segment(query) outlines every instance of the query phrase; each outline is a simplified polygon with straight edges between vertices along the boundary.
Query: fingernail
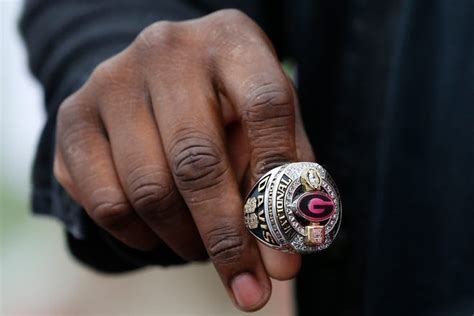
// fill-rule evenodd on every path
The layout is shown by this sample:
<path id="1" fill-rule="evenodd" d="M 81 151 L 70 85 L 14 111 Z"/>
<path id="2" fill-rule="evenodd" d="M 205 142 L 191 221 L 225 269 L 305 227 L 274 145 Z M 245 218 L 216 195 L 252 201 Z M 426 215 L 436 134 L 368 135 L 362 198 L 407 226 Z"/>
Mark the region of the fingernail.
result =
<path id="1" fill-rule="evenodd" d="M 254 307 L 261 302 L 264 294 L 264 292 L 262 288 L 256 279 L 252 274 L 248 273 L 243 273 L 233 278 L 231 284 L 231 288 L 237 303 L 242 309 L 248 309 Z"/>

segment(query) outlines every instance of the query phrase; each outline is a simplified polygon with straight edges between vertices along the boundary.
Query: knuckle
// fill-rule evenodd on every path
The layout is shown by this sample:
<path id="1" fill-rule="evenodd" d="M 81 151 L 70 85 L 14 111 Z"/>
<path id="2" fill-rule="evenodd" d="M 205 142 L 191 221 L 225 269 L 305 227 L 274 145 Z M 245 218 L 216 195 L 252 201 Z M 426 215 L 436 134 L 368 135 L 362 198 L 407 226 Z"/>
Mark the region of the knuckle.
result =
<path id="1" fill-rule="evenodd" d="M 256 177 L 262 176 L 265 172 L 286 162 L 296 159 L 294 156 L 295 150 L 294 140 L 291 138 L 294 132 L 295 116 L 295 110 L 293 102 L 294 98 L 292 90 L 288 83 L 282 82 L 264 82 L 253 86 L 256 88 L 251 88 L 247 96 L 243 119 L 247 125 L 248 137 L 252 139 L 251 153 L 254 163 L 253 169 Z"/>
<path id="2" fill-rule="evenodd" d="M 294 109 L 292 104 L 293 98 L 291 90 L 287 84 L 274 82 L 262 82 L 264 83 L 253 84 L 253 86 L 247 94 L 245 102 L 244 120 L 250 123 L 261 123 L 271 119 L 288 118 L 294 116 Z"/>
<path id="3" fill-rule="evenodd" d="M 168 176 L 162 172 L 156 171 L 146 172 L 147 168 L 141 168 L 137 170 L 144 170 L 142 171 L 135 171 L 136 175 L 132 175 L 129 186 L 131 203 L 136 211 L 148 218 L 157 216 L 169 207 L 168 206 L 175 190 L 174 186 Z"/>
<path id="4" fill-rule="evenodd" d="M 64 169 L 65 168 L 61 166 L 59 161 L 58 161 L 57 157 L 55 157 L 53 163 L 53 175 L 54 177 L 58 182 L 60 184 L 64 187 L 68 187 L 70 185 L 69 180 Z"/>
<path id="5" fill-rule="evenodd" d="M 109 79 L 113 77 L 114 70 L 114 66 L 110 60 L 111 59 L 106 59 L 108 60 L 103 61 L 96 66 L 91 75 L 92 80 L 99 82 L 105 82 L 109 81 Z"/>
<path id="6" fill-rule="evenodd" d="M 100 63 L 93 71 L 90 77 L 90 81 L 94 84 L 92 85 L 101 89 L 101 93 L 106 93 L 115 86 L 120 84 L 120 82 L 126 81 L 124 77 L 125 72 L 122 70 L 125 68 L 118 65 L 118 56 L 107 59 Z"/>
<path id="7" fill-rule="evenodd" d="M 143 30 L 139 35 L 136 42 L 140 52 L 142 52 L 146 54 L 151 53 L 156 54 L 164 49 L 169 49 L 176 46 L 179 39 L 178 31 L 177 22 L 165 21 L 159 21 L 150 25 Z"/>
<path id="8" fill-rule="evenodd" d="M 77 98 L 75 95 L 71 95 L 63 101 L 59 107 L 56 120 L 57 120 L 58 129 L 59 128 L 63 128 L 68 126 L 76 120 L 77 104 Z"/>
<path id="9" fill-rule="evenodd" d="M 262 33 L 252 20 L 244 13 L 236 9 L 224 9 L 211 14 L 208 17 L 205 24 L 208 31 L 206 37 L 208 44 L 219 50 L 223 49 L 222 53 L 227 55 L 233 55 L 232 52 L 241 52 L 237 55 L 241 56 L 242 50 L 238 48 L 244 44 L 247 46 L 252 43 L 260 45 L 262 44 Z"/>
<path id="10" fill-rule="evenodd" d="M 244 243 L 244 238 L 238 229 L 229 225 L 223 225 L 207 233 L 207 240 L 209 257 L 217 264 L 229 264 L 234 262 L 240 258 L 244 251 L 245 246 Z"/>
<path id="11" fill-rule="evenodd" d="M 85 121 L 77 120 L 61 128 L 58 128 L 57 135 L 58 148 L 63 154 L 66 161 L 71 164 L 81 163 L 85 157 L 92 157 L 98 154 L 97 153 L 91 152 L 90 149 L 91 144 L 95 142 L 95 137 L 98 127 L 92 123 Z"/>
<path id="12" fill-rule="evenodd" d="M 290 149 L 286 150 L 281 150 L 281 148 L 278 150 L 272 149 L 267 147 L 255 152 L 256 159 L 255 160 L 255 167 L 252 169 L 255 170 L 255 179 L 257 179 L 264 175 L 266 172 L 282 165 L 290 161 L 293 161 L 295 157 L 285 154 L 293 152 Z"/>
<path id="13" fill-rule="evenodd" d="M 97 131 L 98 127 L 94 119 L 92 119 L 91 114 L 86 108 L 89 106 L 80 98 L 76 96 L 72 96 L 64 101 L 59 108 L 56 124 L 56 142 L 60 150 L 65 153 L 65 158 L 69 158 L 70 151 L 75 151 L 75 149 L 79 149 L 81 145 L 85 142 Z"/>
<path id="14" fill-rule="evenodd" d="M 198 188 L 202 189 L 212 187 L 220 183 L 223 179 L 226 168 L 222 153 L 214 142 L 206 136 L 195 133 L 188 133 L 178 139 L 172 148 L 171 153 L 173 160 L 172 164 L 174 176 L 179 187 L 184 190 L 192 190 Z"/>
<path id="15" fill-rule="evenodd" d="M 172 194 L 173 190 L 170 186 L 158 183 L 152 182 L 142 182 L 140 185 L 132 189 L 131 196 L 131 202 L 135 209 L 141 213 L 148 213 L 155 210 L 159 208 L 161 204 L 164 204 L 164 201 Z"/>
<path id="16" fill-rule="evenodd" d="M 132 212 L 128 203 L 125 199 L 102 199 L 97 201 L 92 205 L 91 210 L 91 216 L 95 221 L 101 225 L 110 229 L 118 229 L 122 227 L 127 223 Z"/>

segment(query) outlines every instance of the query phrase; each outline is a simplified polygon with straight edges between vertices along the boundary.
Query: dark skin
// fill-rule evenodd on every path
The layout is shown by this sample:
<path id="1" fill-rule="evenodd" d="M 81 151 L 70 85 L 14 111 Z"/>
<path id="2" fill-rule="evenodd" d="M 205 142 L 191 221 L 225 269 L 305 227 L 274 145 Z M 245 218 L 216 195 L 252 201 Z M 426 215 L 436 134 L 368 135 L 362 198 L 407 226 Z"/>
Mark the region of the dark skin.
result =
<path id="1" fill-rule="evenodd" d="M 286 280 L 295 276 L 300 266 L 301 256 L 279 252 L 257 243 L 244 226 L 242 196 L 256 180 L 268 170 L 290 161 L 313 161 L 314 157 L 299 115 L 297 100 L 292 84 L 283 71 L 271 43 L 260 28 L 247 16 L 235 10 L 223 10 L 199 19 L 180 22 L 158 22 L 146 28 L 128 48 L 98 66 L 84 86 L 62 103 L 58 115 L 54 175 L 73 198 L 81 204 L 96 223 L 129 247 L 145 251 L 157 249 L 164 243 L 185 259 L 193 261 L 209 257 L 213 263 L 234 303 L 242 310 L 251 311 L 263 307 L 271 295 L 271 278 Z"/>

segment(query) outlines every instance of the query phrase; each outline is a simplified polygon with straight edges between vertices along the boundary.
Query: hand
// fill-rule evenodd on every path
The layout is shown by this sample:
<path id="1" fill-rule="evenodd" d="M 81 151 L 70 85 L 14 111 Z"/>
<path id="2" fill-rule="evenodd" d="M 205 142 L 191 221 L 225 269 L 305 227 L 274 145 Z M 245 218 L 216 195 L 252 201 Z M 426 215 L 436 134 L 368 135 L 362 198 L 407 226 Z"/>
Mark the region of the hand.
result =
<path id="1" fill-rule="evenodd" d="M 98 66 L 83 87 L 63 102 L 58 113 L 54 169 L 55 177 L 74 199 L 80 203 L 95 222 L 126 245 L 144 251 L 154 249 L 164 242 L 184 259 L 195 260 L 209 256 L 234 302 L 243 310 L 254 310 L 263 306 L 271 295 L 270 277 L 287 280 L 296 274 L 300 265 L 300 257 L 275 251 L 256 243 L 244 227 L 242 195 L 256 179 L 270 169 L 288 161 L 313 160 L 313 155 L 298 114 L 296 97 L 290 82 L 284 73 L 269 41 L 260 28 L 244 14 L 234 10 L 224 10 L 199 19 L 175 23 L 159 22 L 147 27 L 128 48 Z"/>

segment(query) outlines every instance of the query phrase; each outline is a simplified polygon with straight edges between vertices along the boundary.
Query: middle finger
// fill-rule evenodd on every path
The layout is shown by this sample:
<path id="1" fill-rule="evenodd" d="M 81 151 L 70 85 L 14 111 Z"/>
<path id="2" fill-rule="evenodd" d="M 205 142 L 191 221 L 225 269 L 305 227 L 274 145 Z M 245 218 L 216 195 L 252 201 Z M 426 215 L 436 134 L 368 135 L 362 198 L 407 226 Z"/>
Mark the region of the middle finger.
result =
<path id="1" fill-rule="evenodd" d="M 123 79 L 128 82 L 127 89 L 116 89 L 117 91 L 101 100 L 101 114 L 108 133 L 114 161 L 121 184 L 133 208 L 149 227 L 175 252 L 184 259 L 194 260 L 206 257 L 206 253 L 188 209 L 175 185 L 169 170 L 150 103 L 141 84 L 133 85 L 138 82 Z"/>

